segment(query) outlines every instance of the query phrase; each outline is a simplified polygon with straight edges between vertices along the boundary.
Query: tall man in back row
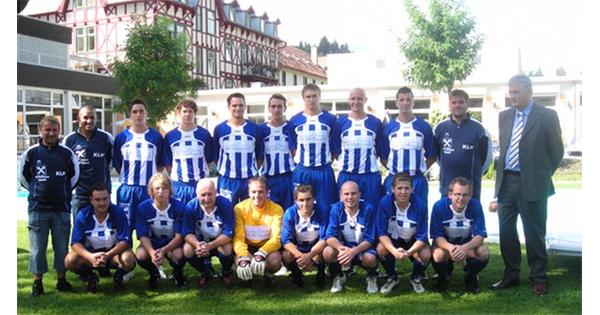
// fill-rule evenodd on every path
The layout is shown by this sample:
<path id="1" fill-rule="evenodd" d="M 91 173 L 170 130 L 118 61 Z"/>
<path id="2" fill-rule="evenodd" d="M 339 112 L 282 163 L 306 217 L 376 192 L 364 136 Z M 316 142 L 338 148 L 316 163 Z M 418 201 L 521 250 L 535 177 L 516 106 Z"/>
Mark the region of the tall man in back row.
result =
<path id="1" fill-rule="evenodd" d="M 337 116 L 322 110 L 319 103 L 321 94 L 320 88 L 314 84 L 306 84 L 302 90 L 302 95 L 304 102 L 304 107 L 303 111 L 293 116 L 289 122 L 292 130 L 291 147 L 294 152 L 294 159 L 296 166 L 292 176 L 292 182 L 295 188 L 302 184 L 312 186 L 316 193 L 316 201 L 327 209 L 337 200 L 335 176 L 331 164 L 331 135 Z"/>
<path id="2" fill-rule="evenodd" d="M 469 96 L 464 90 L 456 89 L 450 93 L 449 105 L 450 117 L 438 124 L 434 131 L 434 140 L 437 158 L 440 166 L 440 191 L 442 198 L 447 195 L 447 189 L 451 180 L 457 177 L 463 177 L 469 179 L 473 185 L 472 197 L 480 201 L 481 185 L 481 177 L 487 170 L 492 159 L 492 144 L 490 135 L 480 122 L 472 118 L 467 111 L 469 104 Z"/>
<path id="3" fill-rule="evenodd" d="M 500 246 L 505 266 L 503 279 L 491 286 L 495 289 L 504 289 L 519 284 L 519 278 L 521 258 L 520 244 L 516 226 L 517 216 L 521 216 L 525 238 L 528 262 L 534 295 L 543 295 L 547 293 L 547 266 L 548 262 L 545 244 L 547 211 L 547 198 L 555 192 L 551 177 L 558 167 L 564 152 L 559 121 L 556 111 L 535 104 L 532 99 L 532 83 L 527 75 L 515 75 L 509 81 L 509 92 L 512 108 L 500 113 L 499 122 L 500 157 L 497 167 L 495 193 L 497 200 L 490 203 L 490 212 L 498 211 L 500 228 Z"/>
<path id="4" fill-rule="evenodd" d="M 433 143 L 433 135 L 431 127 L 427 122 L 422 119 L 415 116 L 412 111 L 414 103 L 414 96 L 412 90 L 405 86 L 398 90 L 396 96 L 396 105 L 399 109 L 399 113 L 397 119 L 389 122 L 384 128 L 384 140 L 382 156 L 385 160 L 381 162 L 388 167 L 389 174 L 384 182 L 384 188 L 387 193 L 392 193 L 391 185 L 394 175 L 401 172 L 405 172 L 411 174 L 414 193 L 428 206 L 428 184 L 424 174 L 427 170 L 435 161 L 435 155 Z"/>

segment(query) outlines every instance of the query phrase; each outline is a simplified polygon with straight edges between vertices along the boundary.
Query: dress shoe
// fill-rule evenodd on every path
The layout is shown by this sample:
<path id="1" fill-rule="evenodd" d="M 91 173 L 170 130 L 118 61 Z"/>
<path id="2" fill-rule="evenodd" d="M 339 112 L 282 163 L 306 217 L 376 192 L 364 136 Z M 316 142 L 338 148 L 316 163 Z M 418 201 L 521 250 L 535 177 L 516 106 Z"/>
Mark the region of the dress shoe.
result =
<path id="1" fill-rule="evenodd" d="M 515 286 L 519 285 L 519 281 L 518 279 L 514 279 L 502 278 L 501 280 L 497 282 L 492 285 L 492 289 L 500 290 L 502 289 L 506 289 Z"/>
<path id="2" fill-rule="evenodd" d="M 538 282 L 533 284 L 533 293 L 539 296 L 544 295 L 548 293 L 548 289 L 546 283 L 544 282 Z"/>

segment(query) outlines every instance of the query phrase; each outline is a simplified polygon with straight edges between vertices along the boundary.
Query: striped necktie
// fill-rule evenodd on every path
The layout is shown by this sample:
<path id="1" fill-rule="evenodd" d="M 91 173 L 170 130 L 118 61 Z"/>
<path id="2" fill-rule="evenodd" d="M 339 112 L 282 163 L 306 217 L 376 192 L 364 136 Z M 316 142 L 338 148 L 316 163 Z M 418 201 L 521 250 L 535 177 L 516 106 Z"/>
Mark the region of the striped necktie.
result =
<path id="1" fill-rule="evenodd" d="M 511 141 L 508 152 L 509 152 L 509 159 L 508 168 L 512 170 L 516 170 L 519 165 L 519 144 L 522 137 L 524 126 L 525 116 L 523 112 L 517 111 L 518 118 L 515 126 L 512 131 Z"/>

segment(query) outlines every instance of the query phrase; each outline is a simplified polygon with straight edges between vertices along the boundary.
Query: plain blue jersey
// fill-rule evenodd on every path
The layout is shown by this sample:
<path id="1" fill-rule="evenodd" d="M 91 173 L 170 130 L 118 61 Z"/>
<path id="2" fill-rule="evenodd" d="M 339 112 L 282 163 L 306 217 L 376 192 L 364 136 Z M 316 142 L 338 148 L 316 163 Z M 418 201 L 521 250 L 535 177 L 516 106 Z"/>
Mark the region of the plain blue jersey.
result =
<path id="1" fill-rule="evenodd" d="M 111 179 L 110 174 L 113 146 L 114 140 L 112 135 L 103 130 L 97 128 L 93 130 L 89 139 L 82 134 L 79 129 L 68 134 L 63 140 L 62 144 L 66 146 L 72 150 L 79 162 L 80 174 L 79 181 L 75 191 L 77 198 L 87 200 L 89 197 L 89 190 L 91 186 L 97 183 L 101 183 L 105 184 L 109 192 L 111 191 Z"/>
<path id="2" fill-rule="evenodd" d="M 372 115 L 368 114 L 364 119 L 356 120 L 346 116 L 339 117 L 334 126 L 332 134 L 332 152 L 338 156 L 338 160 L 341 164 L 341 171 L 356 174 L 374 173 L 379 172 L 379 167 L 377 161 L 382 152 L 383 126 L 380 120 Z"/>
<path id="3" fill-rule="evenodd" d="M 489 134 L 480 122 L 471 118 L 466 118 L 459 124 L 455 120 L 448 118 L 437 125 L 434 131 L 434 140 L 437 158 L 440 168 L 440 193 L 444 196 L 447 192 L 449 183 L 456 177 L 464 177 L 470 180 L 473 184 L 473 195 L 479 198 L 481 189 L 481 178 L 490 165 L 492 158 L 492 143 Z"/>
<path id="4" fill-rule="evenodd" d="M 165 136 L 163 153 L 164 155 L 163 159 L 165 166 L 171 166 L 170 176 L 171 180 L 191 185 L 193 185 L 201 179 L 207 177 L 209 172 L 208 165 L 213 159 L 211 150 L 212 144 L 212 138 L 209 132 L 200 126 L 196 126 L 196 128 L 190 131 L 182 131 L 179 127 L 168 132 Z"/>
<path id="5" fill-rule="evenodd" d="M 291 145 L 292 150 L 297 150 L 294 159 L 295 163 L 307 167 L 316 167 L 331 164 L 331 139 L 333 127 L 337 116 L 323 110 L 321 113 L 313 116 L 306 115 L 305 113 L 301 112 L 293 116 L 289 121 L 292 130 Z"/>
<path id="6" fill-rule="evenodd" d="M 375 233 L 375 212 L 373 208 L 370 204 L 360 201 L 358 211 L 354 217 L 350 217 L 345 210 L 344 204 L 340 201 L 332 205 L 330 212 L 330 217 L 326 235 L 326 239 L 334 237 L 345 246 L 350 247 L 355 247 L 365 240 L 373 245 L 376 244 Z"/>
<path id="7" fill-rule="evenodd" d="M 154 249 L 162 248 L 168 244 L 177 234 L 181 234 L 182 221 L 185 204 L 174 198 L 170 198 L 168 208 L 162 211 L 158 210 L 154 205 L 152 199 L 144 200 L 138 207 L 136 212 L 135 227 L 138 240 L 144 237 L 149 238 Z"/>
<path id="8" fill-rule="evenodd" d="M 416 117 L 406 124 L 396 119 L 390 122 L 384 126 L 384 133 L 382 157 L 387 160 L 387 170 L 393 175 L 403 172 L 410 173 L 411 176 L 417 174 L 423 174 L 427 169 L 426 158 L 430 158 L 435 156 L 432 130 L 429 124 L 421 118 Z"/>
<path id="9" fill-rule="evenodd" d="M 290 147 L 291 129 L 289 124 L 285 123 L 281 126 L 275 127 L 266 123 L 261 125 L 261 131 L 264 137 L 264 155 L 263 174 L 266 176 L 274 176 L 286 173 L 292 172 L 294 168 L 294 162 Z"/>
<path id="10" fill-rule="evenodd" d="M 428 226 L 428 212 L 424 203 L 412 192 L 407 209 L 400 209 L 395 202 L 394 194 L 388 194 L 381 199 L 376 215 L 377 221 L 377 237 L 386 236 L 393 240 L 403 240 L 407 242 L 414 240 L 419 240 L 426 243 L 428 242 L 428 236 L 427 232 Z"/>
<path id="11" fill-rule="evenodd" d="M 41 138 L 40 142 L 28 148 L 21 156 L 19 162 L 19 179 L 22 186 L 29 190 L 28 203 L 28 211 L 50 211 L 55 212 L 70 211 L 72 192 L 78 182 L 79 174 L 79 164 L 73 152 L 66 146 L 59 144 L 49 147 L 42 144 Z"/>
<path id="12" fill-rule="evenodd" d="M 314 205 L 313 212 L 309 218 L 301 218 L 299 207 L 295 204 L 287 209 L 286 210 L 283 219 L 281 234 L 281 242 L 282 246 L 291 243 L 297 246 L 298 250 L 305 253 L 310 251 L 315 244 L 320 240 L 325 240 L 329 216 L 327 211 L 317 204 Z"/>
<path id="13" fill-rule="evenodd" d="M 443 237 L 449 242 L 453 244 L 464 244 L 471 240 L 474 236 L 479 235 L 485 238 L 487 235 L 484 216 L 481 204 L 478 199 L 471 199 L 464 210 L 460 213 L 453 210 L 451 206 L 451 201 L 449 197 L 444 197 L 435 203 L 432 210 L 431 217 L 430 234 L 433 241 L 438 237 Z"/>
<path id="14" fill-rule="evenodd" d="M 213 135 L 214 139 L 214 152 L 218 155 L 214 156 L 217 161 L 217 170 L 220 175 L 230 178 L 241 179 L 246 179 L 258 175 L 257 159 L 261 159 L 263 154 L 263 144 L 262 135 L 258 125 L 248 120 L 241 126 L 234 127 L 227 121 L 222 122 L 215 127 Z"/>
<path id="15" fill-rule="evenodd" d="M 113 155 L 113 164 L 115 168 L 120 175 L 120 183 L 133 186 L 146 186 L 150 178 L 157 172 L 157 168 L 165 166 L 162 160 L 163 154 L 163 139 L 160 133 L 152 128 L 148 128 L 144 133 L 136 133 L 127 128 L 116 136 L 114 144 Z"/>
<path id="16" fill-rule="evenodd" d="M 215 203 L 215 210 L 209 215 L 201 205 L 200 201 L 196 198 L 193 199 L 186 205 L 183 223 L 182 235 L 194 234 L 199 241 L 209 242 L 215 239 L 220 235 L 224 235 L 232 239 L 235 225 L 235 218 L 233 206 L 225 197 L 217 196 Z"/>
<path id="17" fill-rule="evenodd" d="M 106 218 L 103 222 L 99 222 L 95 215 L 92 205 L 86 207 L 79 211 L 74 221 L 71 239 L 71 245 L 78 243 L 82 244 L 89 252 L 103 251 L 107 251 L 114 247 L 119 241 L 129 242 L 130 238 L 128 221 L 123 210 L 114 204 L 110 204 Z"/>

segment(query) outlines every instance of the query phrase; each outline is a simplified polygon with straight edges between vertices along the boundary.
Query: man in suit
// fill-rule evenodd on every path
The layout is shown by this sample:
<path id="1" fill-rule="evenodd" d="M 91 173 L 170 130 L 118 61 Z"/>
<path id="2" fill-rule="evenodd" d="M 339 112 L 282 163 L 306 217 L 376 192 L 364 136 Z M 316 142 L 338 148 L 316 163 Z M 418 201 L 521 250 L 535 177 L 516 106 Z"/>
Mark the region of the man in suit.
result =
<path id="1" fill-rule="evenodd" d="M 509 81 L 509 92 L 512 108 L 499 113 L 499 126 L 500 156 L 496 171 L 495 200 L 490 203 L 490 212 L 498 211 L 500 230 L 500 245 L 505 267 L 503 278 L 491 287 L 495 289 L 505 289 L 519 284 L 519 278 L 521 258 L 520 244 L 516 226 L 517 216 L 521 215 L 525 235 L 528 264 L 530 268 L 530 279 L 533 284 L 533 292 L 537 295 L 547 294 L 547 255 L 545 245 L 547 210 L 547 197 L 555 193 L 551 177 L 558 167 L 564 152 L 558 115 L 554 111 L 533 103 L 531 81 L 527 75 L 515 75 Z"/>

